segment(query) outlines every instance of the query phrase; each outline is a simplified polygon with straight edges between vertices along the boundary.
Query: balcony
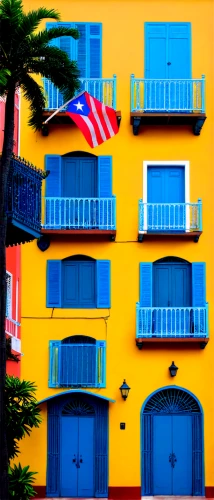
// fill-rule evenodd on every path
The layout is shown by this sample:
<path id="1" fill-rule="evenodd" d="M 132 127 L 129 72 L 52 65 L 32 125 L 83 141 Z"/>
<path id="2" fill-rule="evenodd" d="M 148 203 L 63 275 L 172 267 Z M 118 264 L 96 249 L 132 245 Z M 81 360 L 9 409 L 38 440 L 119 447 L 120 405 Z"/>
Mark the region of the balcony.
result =
<path id="1" fill-rule="evenodd" d="M 108 79 L 100 78 L 94 78 L 96 79 L 88 78 L 80 79 L 81 84 L 80 91 L 87 91 L 91 95 L 96 98 L 107 106 L 112 107 L 116 111 L 118 123 L 119 125 L 121 118 L 121 112 L 116 110 L 117 82 L 116 75 L 113 75 L 113 78 Z M 47 102 L 46 107 L 44 111 L 44 118 L 47 119 L 53 112 L 53 111 L 64 105 L 63 97 L 59 91 L 50 80 L 43 78 L 43 84 L 47 98 Z M 51 123 L 54 124 L 69 124 L 73 123 L 71 118 L 65 114 L 66 108 L 65 106 L 59 113 L 52 118 Z M 46 125 L 43 131 L 43 135 L 48 135 L 48 130 Z"/>
<path id="2" fill-rule="evenodd" d="M 31 241 L 34 239 L 39 237 L 41 232 L 41 199 L 42 179 L 46 178 L 46 173 L 37 169 L 23 159 L 14 156 L 11 162 L 8 181 L 6 205 L 7 221 L 7 225 L 6 246 L 11 246 Z"/>
<path id="3" fill-rule="evenodd" d="M 197 203 L 144 203 L 143 200 L 139 200 L 139 220 L 138 241 L 142 242 L 146 238 L 173 236 L 180 237 L 191 238 L 197 243 L 202 232 L 202 203 L 200 198 Z"/>
<path id="4" fill-rule="evenodd" d="M 21 353 L 21 341 L 19 337 L 20 337 L 20 323 L 8 317 L 6 317 L 5 324 L 5 332 L 7 337 L 11 339 L 11 348 L 14 352 L 19 353 Z"/>
<path id="5" fill-rule="evenodd" d="M 194 135 L 200 135 L 202 127 L 206 118 L 205 111 L 205 77 L 203 74 L 201 79 L 143 79 L 136 78 L 131 74 L 131 123 L 133 126 L 133 134 L 138 135 L 140 125 L 153 126 L 171 125 L 180 126 L 191 125 Z"/>
<path id="6" fill-rule="evenodd" d="M 208 327 L 208 304 L 206 303 L 204 307 L 140 307 L 140 303 L 136 303 L 136 343 L 139 349 L 141 349 L 144 342 L 170 342 L 198 342 L 203 350 L 209 340 Z"/>
<path id="7" fill-rule="evenodd" d="M 42 233 L 51 235 L 55 234 L 66 235 L 89 235 L 87 236 L 96 235 L 98 236 L 103 235 L 109 235 L 110 239 L 115 239 L 116 229 L 116 197 L 112 196 L 111 198 L 85 198 L 45 197 L 44 200 L 43 212 L 44 216 L 42 227 Z"/>

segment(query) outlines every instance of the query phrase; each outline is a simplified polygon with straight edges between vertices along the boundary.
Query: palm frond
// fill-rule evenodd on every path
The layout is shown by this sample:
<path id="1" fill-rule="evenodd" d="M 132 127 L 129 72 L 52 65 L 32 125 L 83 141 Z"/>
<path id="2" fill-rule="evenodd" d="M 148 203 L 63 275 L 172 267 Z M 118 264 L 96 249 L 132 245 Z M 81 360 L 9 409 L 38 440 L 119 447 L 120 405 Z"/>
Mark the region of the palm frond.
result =
<path id="1" fill-rule="evenodd" d="M 31 11 L 26 14 L 23 13 L 22 20 L 19 26 L 18 31 L 22 37 L 26 37 L 32 34 L 38 27 L 41 21 L 45 19 L 53 19 L 57 21 L 61 20 L 60 19 L 60 15 L 56 10 L 52 9 L 47 9 L 43 7 L 37 10 Z"/>
<path id="2" fill-rule="evenodd" d="M 14 28 L 19 25 L 23 15 L 23 7 L 22 0 L 1 0 L 0 7 L 0 21 L 5 20 L 7 20 L 11 28 Z"/>
<path id="3" fill-rule="evenodd" d="M 40 130 L 42 126 L 42 118 L 43 110 L 45 106 L 45 97 L 43 88 L 28 74 L 26 73 L 21 76 L 20 85 L 24 93 L 24 97 L 29 103 L 29 108 L 31 113 L 28 124 L 35 130 Z"/>
<path id="4" fill-rule="evenodd" d="M 32 46 L 36 47 L 35 48 L 35 49 L 47 44 L 51 41 L 57 38 L 65 36 L 70 36 L 76 40 L 79 38 L 79 31 L 73 28 L 57 27 L 56 28 L 52 28 L 49 30 L 44 30 L 35 35 L 34 34 L 31 38 Z"/>

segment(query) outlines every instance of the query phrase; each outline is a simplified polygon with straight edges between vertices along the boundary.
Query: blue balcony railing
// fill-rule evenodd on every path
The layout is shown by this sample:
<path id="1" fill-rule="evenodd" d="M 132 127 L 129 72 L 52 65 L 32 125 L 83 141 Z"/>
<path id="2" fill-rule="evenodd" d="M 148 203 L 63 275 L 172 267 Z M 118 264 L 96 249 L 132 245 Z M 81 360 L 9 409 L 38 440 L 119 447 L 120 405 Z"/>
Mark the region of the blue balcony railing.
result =
<path id="1" fill-rule="evenodd" d="M 43 209 L 44 218 L 43 229 L 91 229 L 116 230 L 116 197 L 112 196 L 111 198 L 64 198 L 48 197 L 44 198 L 44 211 Z"/>
<path id="2" fill-rule="evenodd" d="M 201 79 L 140 79 L 131 74 L 131 111 L 161 113 L 165 112 L 178 113 L 205 113 L 205 76 L 202 75 Z"/>
<path id="3" fill-rule="evenodd" d="M 65 344 L 58 341 L 50 341 L 49 375 L 49 387 L 105 387 L 106 383 L 106 345 L 105 341 L 96 341 L 95 345 L 78 343 L 72 344 Z"/>
<path id="4" fill-rule="evenodd" d="M 208 304 L 206 303 L 204 307 L 141 307 L 138 302 L 136 305 L 136 338 L 208 338 Z"/>
<path id="5" fill-rule="evenodd" d="M 46 177 L 46 173 L 41 171 L 23 159 L 15 156 L 11 161 L 8 179 L 6 203 L 6 209 L 8 225 L 8 231 L 10 231 L 9 244 L 16 244 L 20 242 L 13 240 L 12 229 L 9 230 L 9 225 L 12 224 L 16 229 L 14 232 L 14 237 L 18 236 L 18 230 L 28 233 L 31 238 L 39 237 L 41 229 L 41 202 L 42 180 Z"/>
<path id="6" fill-rule="evenodd" d="M 91 95 L 96 98 L 107 106 L 111 107 L 116 110 L 116 83 L 117 85 L 116 75 L 113 75 L 113 78 L 108 79 L 102 78 L 80 78 L 81 85 L 80 89 L 77 94 L 82 91 L 87 91 Z M 62 94 L 59 91 L 49 79 L 43 78 L 43 85 L 45 92 L 47 101 L 45 110 L 53 110 L 57 109 L 62 106 L 64 102 Z"/>
<path id="7" fill-rule="evenodd" d="M 200 198 L 197 203 L 144 203 L 143 200 L 139 200 L 139 233 L 150 232 L 202 232 L 202 203 Z"/>

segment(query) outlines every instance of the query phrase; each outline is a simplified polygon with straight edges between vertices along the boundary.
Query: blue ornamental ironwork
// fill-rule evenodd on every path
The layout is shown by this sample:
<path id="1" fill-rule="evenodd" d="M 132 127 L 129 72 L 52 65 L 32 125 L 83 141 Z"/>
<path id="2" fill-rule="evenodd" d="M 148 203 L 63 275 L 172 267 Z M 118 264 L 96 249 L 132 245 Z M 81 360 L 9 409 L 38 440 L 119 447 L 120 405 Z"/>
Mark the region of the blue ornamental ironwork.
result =
<path id="1" fill-rule="evenodd" d="M 7 245 L 11 245 L 20 243 L 24 241 L 29 241 L 40 236 L 41 228 L 41 205 L 42 181 L 48 174 L 38 169 L 28 162 L 19 157 L 13 156 L 10 165 L 10 169 L 8 177 L 6 204 L 6 210 L 8 226 L 7 237 Z"/>

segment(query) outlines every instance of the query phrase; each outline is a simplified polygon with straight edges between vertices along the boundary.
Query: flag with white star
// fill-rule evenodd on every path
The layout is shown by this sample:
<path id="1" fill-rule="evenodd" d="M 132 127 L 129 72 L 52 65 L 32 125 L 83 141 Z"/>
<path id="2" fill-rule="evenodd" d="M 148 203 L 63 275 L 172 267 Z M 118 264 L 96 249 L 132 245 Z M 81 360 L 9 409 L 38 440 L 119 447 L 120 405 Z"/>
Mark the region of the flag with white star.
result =
<path id="1" fill-rule="evenodd" d="M 118 133 L 118 128 L 116 114 L 113 108 L 106 106 L 101 102 L 84 91 L 82 94 L 71 100 L 67 107 L 66 112 L 76 124 L 83 134 L 86 140 L 92 148 L 98 146 Z"/>

